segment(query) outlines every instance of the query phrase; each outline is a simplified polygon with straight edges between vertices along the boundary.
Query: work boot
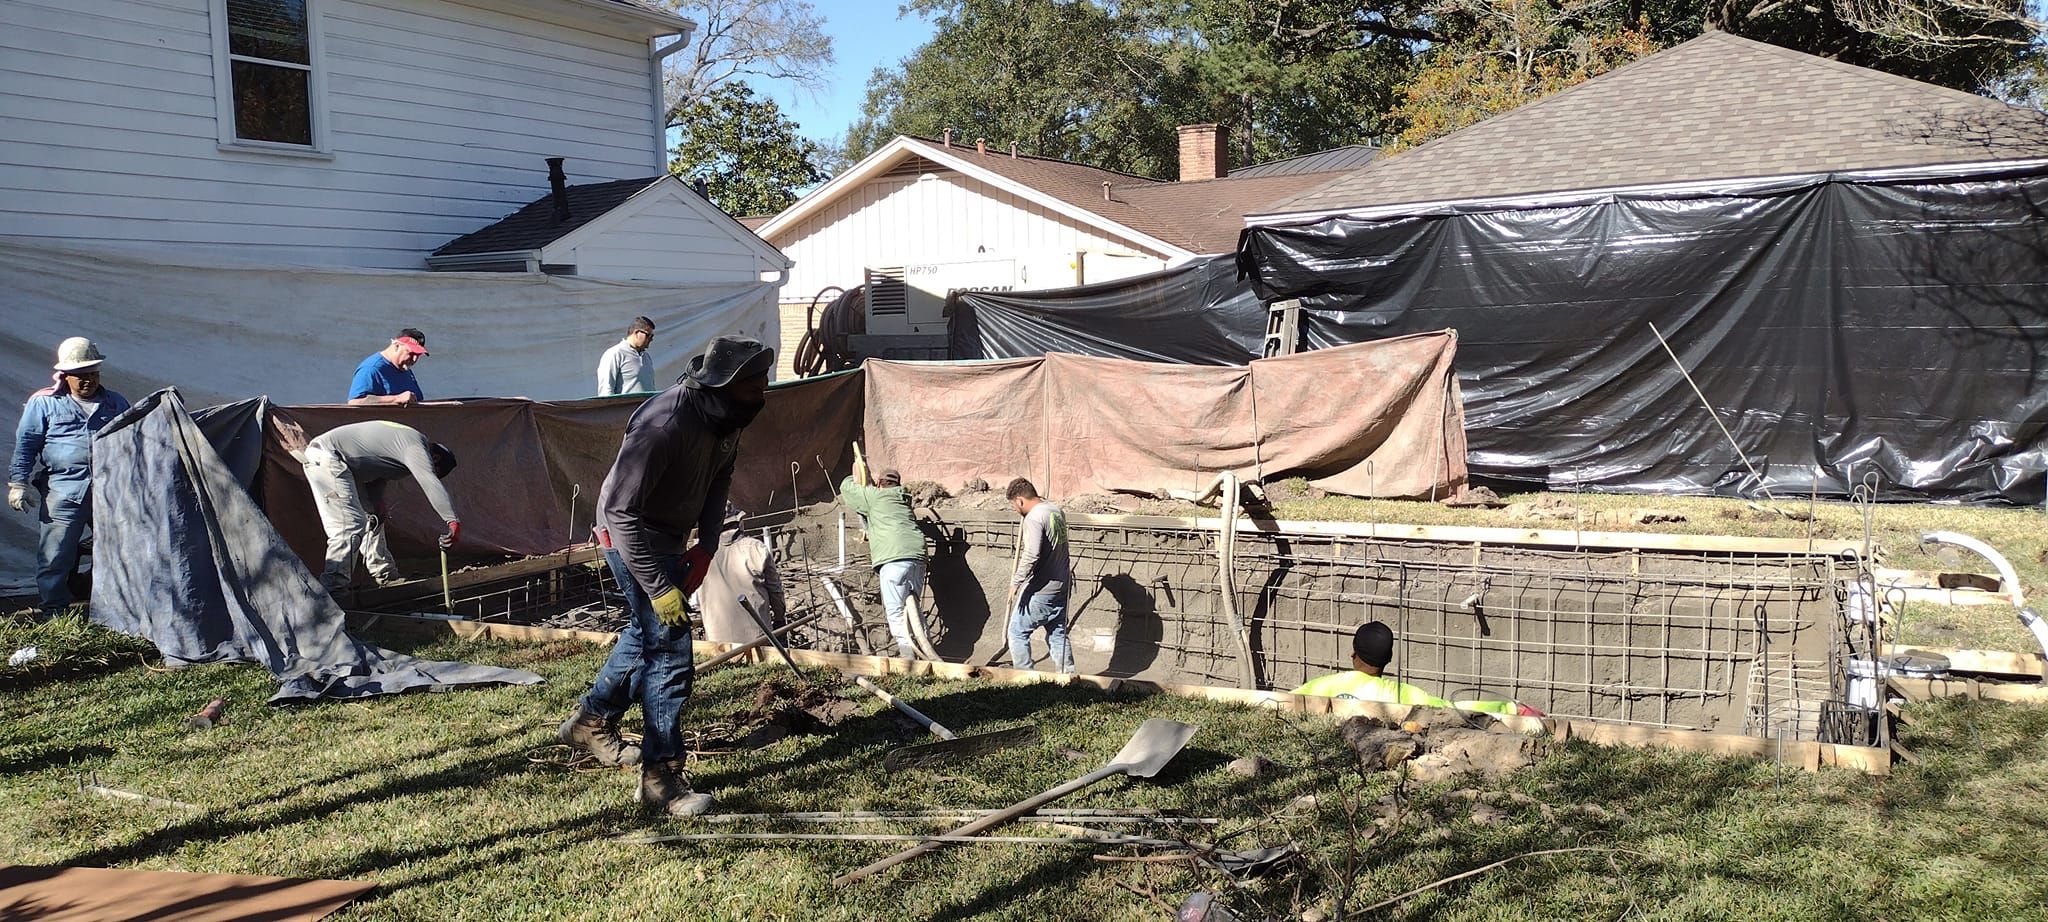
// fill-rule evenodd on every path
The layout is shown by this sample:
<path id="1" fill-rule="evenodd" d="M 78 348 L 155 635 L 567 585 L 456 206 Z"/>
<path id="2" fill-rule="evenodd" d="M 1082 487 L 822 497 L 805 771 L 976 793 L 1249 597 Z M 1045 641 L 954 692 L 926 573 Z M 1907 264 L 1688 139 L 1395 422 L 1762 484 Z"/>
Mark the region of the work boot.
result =
<path id="1" fill-rule="evenodd" d="M 561 742 L 591 755 L 602 764 L 609 766 L 627 766 L 637 764 L 642 760 L 640 747 L 626 743 L 618 731 L 615 720 L 609 720 L 579 706 L 578 711 L 560 726 L 558 736 Z"/>
<path id="2" fill-rule="evenodd" d="M 666 760 L 643 765 L 639 796 L 640 804 L 650 811 L 678 818 L 699 816 L 707 812 L 713 804 L 712 794 L 691 792 L 682 760 Z"/>

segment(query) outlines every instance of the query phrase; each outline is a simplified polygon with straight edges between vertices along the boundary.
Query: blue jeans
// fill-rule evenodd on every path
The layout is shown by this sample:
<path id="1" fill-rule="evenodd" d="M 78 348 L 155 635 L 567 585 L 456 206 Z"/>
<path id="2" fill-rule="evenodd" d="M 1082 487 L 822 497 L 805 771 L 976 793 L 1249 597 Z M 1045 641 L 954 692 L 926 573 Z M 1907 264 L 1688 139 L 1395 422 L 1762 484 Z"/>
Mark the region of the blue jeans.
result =
<path id="1" fill-rule="evenodd" d="M 91 509 L 89 489 L 80 489 L 75 492 L 50 492 L 45 494 L 38 516 L 40 527 L 37 584 L 41 607 L 45 611 L 55 611 L 69 605 L 73 600 L 69 585 L 70 575 L 77 565 L 81 540 L 84 532 L 91 522 Z"/>
<path id="2" fill-rule="evenodd" d="M 675 627 L 661 623 L 644 589 L 635 581 L 617 550 L 605 549 L 604 556 L 627 601 L 630 620 L 582 703 L 586 711 L 612 720 L 620 717 L 636 700 L 641 706 L 644 725 L 643 762 L 650 763 L 679 758 L 684 754 L 677 725 L 692 690 L 694 669 L 691 627 L 687 621 Z M 684 572 L 679 555 L 661 555 L 656 560 L 679 588 L 683 583 Z"/>
<path id="3" fill-rule="evenodd" d="M 908 559 L 884 563 L 877 568 L 887 624 L 891 635 L 898 647 L 900 656 L 912 658 L 916 655 L 905 607 L 907 601 L 918 596 L 923 591 L 926 575 L 926 566 L 924 560 Z"/>
<path id="4" fill-rule="evenodd" d="M 1066 591 L 1034 594 L 1025 597 L 1010 620 L 1009 639 L 1012 667 L 1021 669 L 1035 668 L 1031 650 L 1031 636 L 1040 627 L 1045 628 L 1051 661 L 1057 671 L 1069 674 L 1076 672 L 1070 643 L 1066 619 L 1068 600 Z"/>

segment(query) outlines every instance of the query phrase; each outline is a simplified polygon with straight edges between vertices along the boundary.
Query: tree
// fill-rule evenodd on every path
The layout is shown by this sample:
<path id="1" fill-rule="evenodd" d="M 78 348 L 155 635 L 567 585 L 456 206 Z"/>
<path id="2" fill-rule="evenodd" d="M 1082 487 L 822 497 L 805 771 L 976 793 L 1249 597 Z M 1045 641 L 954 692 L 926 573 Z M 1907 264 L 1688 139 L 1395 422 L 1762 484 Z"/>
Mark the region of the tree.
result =
<path id="1" fill-rule="evenodd" d="M 1473 26 L 1457 41 L 1441 44 L 1429 51 L 1415 77 L 1402 90 L 1402 100 L 1392 114 L 1404 126 L 1389 150 L 1398 152 L 1577 84 L 1656 50 L 1646 20 L 1634 28 L 1599 31 L 1572 25 L 1599 7 L 1613 4 L 1611 0 L 1445 0 L 1437 8 L 1445 19 L 1467 19 Z"/>
<path id="2" fill-rule="evenodd" d="M 773 100 L 757 97 L 744 83 L 728 82 L 696 100 L 679 113 L 680 138 L 669 171 L 689 182 L 704 182 L 711 202 L 735 216 L 779 213 L 797 198 L 798 192 L 826 178 L 816 165 L 817 145 L 800 135 L 795 124 L 784 117 Z"/>
<path id="3" fill-rule="evenodd" d="M 747 77 L 785 79 L 809 91 L 822 90 L 827 70 L 834 60 L 831 40 L 824 30 L 824 21 L 809 0 L 661 0 L 662 4 L 698 23 L 687 50 L 677 52 L 664 61 L 664 81 L 669 107 L 668 126 L 674 128 L 681 124 L 684 111 L 723 86 Z"/>
<path id="4" fill-rule="evenodd" d="M 963 140 L 983 138 L 1000 149 L 1015 141 L 1028 153 L 1074 160 L 1116 170 L 1154 176 L 1171 175 L 1177 166 L 1177 124 L 1211 120 L 1188 88 L 1193 75 L 1139 17 L 1085 0 L 912 0 L 903 8 L 935 19 L 935 36 L 894 69 L 880 69 L 871 77 L 861 118 L 848 130 L 847 157 L 857 160 L 899 133 L 935 137 L 950 128 Z"/>

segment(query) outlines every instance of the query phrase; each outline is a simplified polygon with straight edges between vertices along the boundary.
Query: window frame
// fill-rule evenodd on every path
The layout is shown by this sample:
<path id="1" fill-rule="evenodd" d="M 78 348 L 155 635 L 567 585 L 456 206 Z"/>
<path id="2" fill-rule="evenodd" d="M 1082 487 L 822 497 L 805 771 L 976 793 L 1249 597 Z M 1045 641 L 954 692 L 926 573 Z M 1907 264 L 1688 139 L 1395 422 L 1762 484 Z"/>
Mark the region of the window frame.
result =
<path id="1" fill-rule="evenodd" d="M 332 158 L 326 88 L 326 68 L 323 64 L 324 39 L 321 14 L 326 0 L 305 0 L 307 25 L 307 65 L 231 54 L 227 0 L 210 0 L 218 147 L 224 151 L 258 153 L 325 159 Z M 232 65 L 237 60 L 271 66 L 305 70 L 308 74 L 308 111 L 311 122 L 311 145 L 242 138 L 237 135 Z"/>

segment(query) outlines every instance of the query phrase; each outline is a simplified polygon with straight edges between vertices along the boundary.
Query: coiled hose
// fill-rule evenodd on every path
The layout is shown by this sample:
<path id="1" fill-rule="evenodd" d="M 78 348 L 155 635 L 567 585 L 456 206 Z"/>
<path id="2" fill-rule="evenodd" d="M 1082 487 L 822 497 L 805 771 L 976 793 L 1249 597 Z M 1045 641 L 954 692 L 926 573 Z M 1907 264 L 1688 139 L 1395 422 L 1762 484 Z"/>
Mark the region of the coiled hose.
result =
<path id="1" fill-rule="evenodd" d="M 847 344 L 847 336 L 864 334 L 866 315 L 866 285 L 848 289 L 829 286 L 819 292 L 807 310 L 807 328 L 797 347 L 792 366 L 799 377 L 810 377 L 857 367 L 860 359 L 851 353 Z M 833 292 L 838 292 L 821 310 L 819 305 Z"/>

